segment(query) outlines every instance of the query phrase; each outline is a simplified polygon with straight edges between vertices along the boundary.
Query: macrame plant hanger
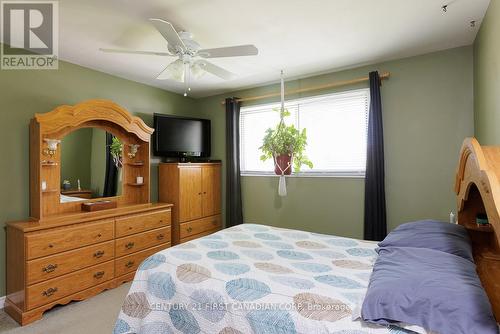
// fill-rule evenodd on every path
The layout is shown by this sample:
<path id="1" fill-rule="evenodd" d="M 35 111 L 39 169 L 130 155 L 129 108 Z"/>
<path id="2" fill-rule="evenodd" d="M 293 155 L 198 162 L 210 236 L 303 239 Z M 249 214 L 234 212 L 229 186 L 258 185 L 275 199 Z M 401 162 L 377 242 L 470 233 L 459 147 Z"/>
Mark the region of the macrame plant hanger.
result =
<path id="1" fill-rule="evenodd" d="M 279 177 L 278 193 L 281 198 L 287 196 L 286 182 L 285 173 L 287 170 L 291 168 L 292 163 L 293 159 L 293 154 L 292 158 L 284 170 L 277 161 L 276 158 L 277 153 L 273 151 L 273 158 L 275 167 L 277 167 L 281 173 Z M 280 118 L 280 122 L 276 131 L 275 136 L 277 136 L 282 132 L 285 125 L 284 119 L 285 107 L 284 81 L 283 70 L 281 72 L 281 97 Z"/>

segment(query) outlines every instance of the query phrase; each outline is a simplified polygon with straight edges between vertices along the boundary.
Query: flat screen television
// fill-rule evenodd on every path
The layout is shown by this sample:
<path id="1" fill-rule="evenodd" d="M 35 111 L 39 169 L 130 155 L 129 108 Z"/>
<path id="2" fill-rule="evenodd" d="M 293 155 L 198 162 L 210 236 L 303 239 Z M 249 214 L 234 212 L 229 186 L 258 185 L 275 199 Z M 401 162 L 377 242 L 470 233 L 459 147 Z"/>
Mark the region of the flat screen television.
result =
<path id="1" fill-rule="evenodd" d="M 156 156 L 167 157 L 188 158 L 190 157 L 205 158 L 211 157 L 211 121 L 206 119 L 191 118 L 159 114 L 154 114 L 154 127 L 155 131 L 153 135 L 153 141 L 154 153 Z"/>

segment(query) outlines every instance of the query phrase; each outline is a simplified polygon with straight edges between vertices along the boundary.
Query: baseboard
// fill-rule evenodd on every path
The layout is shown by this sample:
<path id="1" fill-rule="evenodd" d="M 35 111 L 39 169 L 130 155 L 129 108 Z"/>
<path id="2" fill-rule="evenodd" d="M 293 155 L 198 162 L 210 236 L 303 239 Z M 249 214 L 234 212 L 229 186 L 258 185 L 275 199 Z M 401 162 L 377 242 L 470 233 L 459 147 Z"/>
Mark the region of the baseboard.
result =
<path id="1" fill-rule="evenodd" d="M 4 305 L 6 297 L 5 296 L 1 296 L 3 297 L 0 297 L 0 309 L 3 309 L 4 307 Z"/>

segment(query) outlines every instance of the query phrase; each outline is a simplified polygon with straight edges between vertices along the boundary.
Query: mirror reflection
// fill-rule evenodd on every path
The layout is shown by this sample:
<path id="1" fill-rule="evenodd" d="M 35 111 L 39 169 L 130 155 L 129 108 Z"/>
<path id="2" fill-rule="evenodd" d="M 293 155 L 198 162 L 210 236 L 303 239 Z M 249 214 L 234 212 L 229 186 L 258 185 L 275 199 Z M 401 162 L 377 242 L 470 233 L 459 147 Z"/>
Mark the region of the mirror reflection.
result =
<path id="1" fill-rule="evenodd" d="M 122 145 L 118 138 L 107 132 L 98 128 L 81 128 L 69 134 L 63 138 L 60 145 L 61 153 L 61 203 L 83 201 L 88 199 L 117 196 L 121 195 L 122 189 L 122 163 L 121 159 Z"/>

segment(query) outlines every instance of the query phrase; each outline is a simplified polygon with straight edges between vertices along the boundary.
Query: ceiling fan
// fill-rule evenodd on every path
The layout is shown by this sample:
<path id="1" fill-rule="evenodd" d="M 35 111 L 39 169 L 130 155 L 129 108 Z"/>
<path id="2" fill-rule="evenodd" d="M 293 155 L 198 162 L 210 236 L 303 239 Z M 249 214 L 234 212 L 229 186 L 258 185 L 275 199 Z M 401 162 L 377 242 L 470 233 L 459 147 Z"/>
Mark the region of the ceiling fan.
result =
<path id="1" fill-rule="evenodd" d="M 179 58 L 164 68 L 155 79 L 162 80 L 170 79 L 175 81 L 184 82 L 184 97 L 191 90 L 190 86 L 191 76 L 195 78 L 199 78 L 207 72 L 226 80 L 234 78 L 234 74 L 206 60 L 212 58 L 232 57 L 243 56 L 252 56 L 258 54 L 258 49 L 253 45 L 244 45 L 207 49 L 201 49 L 201 46 L 193 38 L 193 34 L 188 32 L 181 31 L 178 33 L 175 29 L 172 24 L 161 19 L 151 18 L 150 21 L 166 40 L 168 43 L 168 48 L 169 52 L 162 52 L 127 50 L 100 48 L 101 51 L 111 53 L 136 54 L 175 57 Z"/>

